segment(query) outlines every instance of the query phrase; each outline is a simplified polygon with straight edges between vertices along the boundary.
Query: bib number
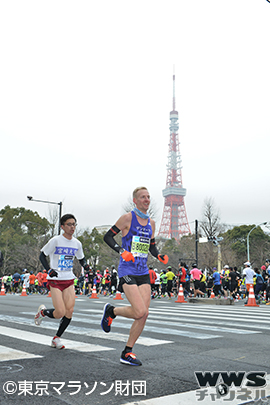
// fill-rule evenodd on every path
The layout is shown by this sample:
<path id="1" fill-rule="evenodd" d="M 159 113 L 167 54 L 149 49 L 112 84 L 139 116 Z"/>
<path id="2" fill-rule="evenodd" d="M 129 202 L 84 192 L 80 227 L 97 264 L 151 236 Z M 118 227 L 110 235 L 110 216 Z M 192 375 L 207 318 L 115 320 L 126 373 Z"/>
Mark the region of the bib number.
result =
<path id="1" fill-rule="evenodd" d="M 133 236 L 131 246 L 131 252 L 134 256 L 135 257 L 144 257 L 144 258 L 148 256 L 148 254 L 150 243 L 150 239 L 145 237 L 137 236 Z"/>

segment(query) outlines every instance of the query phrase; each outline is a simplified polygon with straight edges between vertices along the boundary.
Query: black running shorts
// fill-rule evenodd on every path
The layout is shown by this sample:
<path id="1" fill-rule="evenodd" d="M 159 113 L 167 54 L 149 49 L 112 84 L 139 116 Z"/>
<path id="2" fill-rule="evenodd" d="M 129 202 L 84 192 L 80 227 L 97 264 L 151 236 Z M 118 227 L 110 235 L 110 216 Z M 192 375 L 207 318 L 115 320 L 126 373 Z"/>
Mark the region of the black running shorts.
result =
<path id="1" fill-rule="evenodd" d="M 150 278 L 149 274 L 144 275 L 138 276 L 130 275 L 124 276 L 119 279 L 118 291 L 120 292 L 124 292 L 122 286 L 124 285 L 122 284 L 135 285 L 139 286 L 143 284 L 147 284 L 151 285 L 150 282 Z"/>

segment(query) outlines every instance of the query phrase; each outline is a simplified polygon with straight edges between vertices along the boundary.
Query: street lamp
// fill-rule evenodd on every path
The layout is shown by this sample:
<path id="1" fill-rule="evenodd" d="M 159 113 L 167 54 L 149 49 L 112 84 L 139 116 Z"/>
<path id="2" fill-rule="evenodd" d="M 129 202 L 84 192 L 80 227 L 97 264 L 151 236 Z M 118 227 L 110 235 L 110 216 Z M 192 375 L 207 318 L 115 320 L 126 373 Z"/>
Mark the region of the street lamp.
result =
<path id="1" fill-rule="evenodd" d="M 59 205 L 59 219 L 58 232 L 59 236 L 61 232 L 61 225 L 60 221 L 62 214 L 62 202 L 59 202 L 59 203 L 47 201 L 39 200 L 34 199 L 32 196 L 27 196 L 27 199 L 30 201 L 40 202 L 45 203 Z"/>
<path id="2" fill-rule="evenodd" d="M 253 227 L 249 232 L 247 236 L 247 259 L 250 263 L 249 245 L 249 237 L 252 231 L 258 227 L 262 225 L 266 225 L 267 223 L 268 222 L 263 222 L 265 223 L 262 223 Z"/>

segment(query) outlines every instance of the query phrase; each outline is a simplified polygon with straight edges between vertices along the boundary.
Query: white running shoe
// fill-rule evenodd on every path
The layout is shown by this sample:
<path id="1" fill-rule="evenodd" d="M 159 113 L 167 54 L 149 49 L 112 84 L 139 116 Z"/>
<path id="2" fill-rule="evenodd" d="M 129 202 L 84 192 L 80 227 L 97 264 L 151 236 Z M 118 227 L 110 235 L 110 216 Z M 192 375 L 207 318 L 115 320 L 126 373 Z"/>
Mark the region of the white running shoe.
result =
<path id="1" fill-rule="evenodd" d="M 56 335 L 52 340 L 51 345 L 51 347 L 59 349 L 64 349 L 65 347 L 62 343 L 60 339 L 60 337 L 59 339 Z"/>
<path id="2" fill-rule="evenodd" d="M 47 308 L 43 304 L 39 306 L 38 311 L 34 318 L 34 321 L 37 326 L 39 326 L 41 323 L 44 317 L 43 313 L 42 315 L 42 310 Z"/>

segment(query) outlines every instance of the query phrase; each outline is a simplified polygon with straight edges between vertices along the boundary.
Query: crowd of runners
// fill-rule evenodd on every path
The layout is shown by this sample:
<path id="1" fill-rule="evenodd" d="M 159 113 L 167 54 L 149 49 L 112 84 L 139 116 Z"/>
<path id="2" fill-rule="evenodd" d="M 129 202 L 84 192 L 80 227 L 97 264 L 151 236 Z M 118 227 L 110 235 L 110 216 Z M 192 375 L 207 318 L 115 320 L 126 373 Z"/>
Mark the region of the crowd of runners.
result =
<path id="1" fill-rule="evenodd" d="M 177 269 L 169 266 L 165 269 L 160 271 L 149 266 L 149 272 L 151 288 L 151 298 L 165 298 L 170 299 L 178 296 L 180 285 L 182 285 L 184 297 L 209 297 L 214 293 L 215 297 L 227 299 L 230 298 L 235 300 L 247 298 L 249 286 L 252 282 L 256 300 L 261 301 L 270 301 L 270 260 L 266 259 L 264 264 L 259 268 L 252 268 L 250 263 L 246 262 L 243 269 L 240 272 L 236 267 L 232 267 L 225 265 L 219 273 L 215 267 L 211 270 L 200 270 L 195 263 L 190 268 L 184 263 L 180 263 Z M 82 271 L 80 276 L 74 278 L 74 287 L 76 295 L 87 295 L 89 298 L 93 293 L 94 286 L 97 295 L 114 297 L 118 291 L 119 280 L 118 273 L 113 265 L 103 270 L 96 271 L 89 267 Z M 17 272 L 5 275 L 0 279 L 6 294 L 10 294 L 21 293 L 24 285 L 26 294 L 49 294 L 49 288 L 47 285 L 47 270 L 39 271 L 36 275 L 24 269 L 21 273 Z"/>
<path id="2" fill-rule="evenodd" d="M 172 270 L 169 266 L 166 270 L 162 270 L 160 274 L 154 269 L 149 269 L 151 284 L 152 298 L 157 298 L 178 296 L 180 285 L 183 289 L 183 293 L 185 297 L 194 297 L 209 298 L 213 295 L 218 298 L 231 299 L 236 301 L 241 298 L 247 300 L 249 294 L 250 286 L 252 285 L 256 300 L 260 302 L 270 302 L 270 260 L 266 259 L 264 264 L 259 268 L 252 268 L 251 263 L 247 261 L 243 265 L 243 269 L 239 270 L 235 267 L 231 267 L 227 264 L 219 271 L 215 267 L 210 270 L 199 270 L 195 262 L 190 269 L 185 263 L 180 263 L 178 269 Z"/>
<path id="3" fill-rule="evenodd" d="M 266 259 L 264 264 L 259 268 L 252 268 L 250 263 L 246 262 L 243 269 L 240 272 L 236 267 L 232 267 L 225 265 L 219 273 L 215 267 L 211 270 L 199 270 L 195 263 L 189 268 L 186 264 L 181 262 L 177 268 L 173 268 L 169 265 L 166 269 L 159 271 L 149 266 L 149 272 L 151 288 L 151 298 L 165 298 L 170 299 L 178 296 L 180 285 L 182 285 L 184 297 L 210 297 L 212 293 L 219 298 L 230 298 L 235 300 L 247 298 L 249 286 L 252 282 L 256 300 L 270 302 L 270 260 Z M 113 265 L 103 270 L 96 271 L 89 267 L 82 271 L 80 276 L 74 278 L 74 287 L 76 295 L 83 295 L 92 296 L 94 286 L 97 295 L 114 297 L 118 291 L 119 280 L 118 273 Z M 5 275 L 0 279 L 6 294 L 10 294 L 21 293 L 24 285 L 26 294 L 39 294 L 43 295 L 49 293 L 49 288 L 47 285 L 47 270 L 39 271 L 36 275 L 24 269 L 21 273 L 17 272 Z"/>

